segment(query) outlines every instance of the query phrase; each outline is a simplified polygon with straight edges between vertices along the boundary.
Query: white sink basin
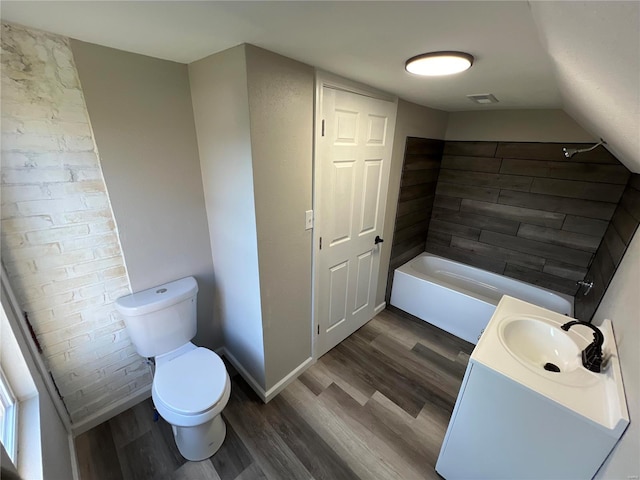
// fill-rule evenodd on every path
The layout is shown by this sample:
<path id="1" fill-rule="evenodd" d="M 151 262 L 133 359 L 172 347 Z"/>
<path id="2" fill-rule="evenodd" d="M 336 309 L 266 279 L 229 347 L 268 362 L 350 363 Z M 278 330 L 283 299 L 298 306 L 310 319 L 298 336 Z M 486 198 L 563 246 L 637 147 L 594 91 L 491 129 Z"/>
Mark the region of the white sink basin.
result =
<path id="1" fill-rule="evenodd" d="M 567 332 L 543 320 L 530 317 L 516 317 L 503 322 L 499 331 L 500 340 L 510 353 L 516 358 L 536 370 L 555 373 L 567 373 L 581 367 L 581 349 Z"/>
<path id="2" fill-rule="evenodd" d="M 560 327 L 574 319 L 505 295 L 500 301 L 490 321 L 472 353 L 436 466 L 436 471 L 446 478 L 482 479 L 495 478 L 547 479 L 592 478 L 629 424 L 629 419 L 611 321 L 606 319 L 598 326 L 604 338 L 603 351 L 606 359 L 600 374 L 582 367 L 581 351 L 593 341 L 593 329 L 576 323 L 567 332 Z M 550 369 L 548 363 L 558 367 Z"/>
<path id="3" fill-rule="evenodd" d="M 593 330 L 577 324 L 568 331 L 561 330 L 561 326 L 574 319 L 505 295 L 499 303 L 492 318 L 471 355 L 470 364 L 482 366 L 499 373 L 508 379 L 536 392 L 541 395 L 606 428 L 621 434 L 628 423 L 628 415 L 611 321 L 605 319 L 599 327 L 604 337 L 603 353 L 606 359 L 601 373 L 592 372 L 582 366 L 581 351 L 593 341 Z M 547 363 L 557 366 L 559 371 L 551 371 L 544 368 Z"/>

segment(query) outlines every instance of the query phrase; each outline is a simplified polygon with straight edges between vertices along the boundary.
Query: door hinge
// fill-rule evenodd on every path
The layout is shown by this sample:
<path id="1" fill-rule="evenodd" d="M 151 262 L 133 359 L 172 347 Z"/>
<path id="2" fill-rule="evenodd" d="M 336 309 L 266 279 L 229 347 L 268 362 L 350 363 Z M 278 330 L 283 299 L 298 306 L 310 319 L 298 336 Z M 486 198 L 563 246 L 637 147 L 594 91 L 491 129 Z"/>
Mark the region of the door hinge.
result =
<path id="1" fill-rule="evenodd" d="M 320 237 L 319 240 L 319 249 L 322 250 L 322 237 Z"/>
<path id="2" fill-rule="evenodd" d="M 325 135 L 325 121 L 323 118 L 322 122 L 321 131 L 321 136 L 324 137 Z"/>
<path id="3" fill-rule="evenodd" d="M 320 326 L 318 323 L 317 329 L 317 333 L 319 336 L 320 332 Z"/>

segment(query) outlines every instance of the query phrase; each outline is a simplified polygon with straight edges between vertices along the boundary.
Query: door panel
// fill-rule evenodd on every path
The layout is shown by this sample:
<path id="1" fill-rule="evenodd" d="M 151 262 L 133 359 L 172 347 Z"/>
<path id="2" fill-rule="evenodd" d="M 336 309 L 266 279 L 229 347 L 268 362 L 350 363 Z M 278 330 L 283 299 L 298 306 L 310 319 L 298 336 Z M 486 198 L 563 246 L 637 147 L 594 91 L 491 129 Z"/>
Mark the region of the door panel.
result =
<path id="1" fill-rule="evenodd" d="M 382 166 L 382 159 L 369 159 L 365 161 L 364 173 L 362 210 L 360 234 L 369 233 L 376 229 L 376 224 L 378 209 L 380 193 Z"/>
<path id="2" fill-rule="evenodd" d="M 329 236 L 330 246 L 334 246 L 339 243 L 350 240 L 351 236 L 353 212 L 353 202 L 355 175 L 355 159 L 344 161 L 337 161 L 333 163 L 333 174 L 331 178 L 332 184 L 332 192 L 330 202 L 330 211 L 334 212 L 331 216 L 331 228 Z"/>
<path id="3" fill-rule="evenodd" d="M 370 291 L 371 277 L 373 262 L 373 250 L 370 250 L 358 256 L 356 282 L 355 305 L 353 312 L 355 314 L 360 310 L 367 307 L 369 305 L 370 297 Z"/>
<path id="4" fill-rule="evenodd" d="M 388 119 L 387 117 L 375 115 L 368 115 L 369 123 L 367 142 L 368 145 L 384 145 L 386 136 L 386 130 Z"/>
<path id="5" fill-rule="evenodd" d="M 331 268 L 330 269 L 330 277 L 329 318 L 328 329 L 345 320 L 347 315 L 348 283 L 349 262 L 344 262 Z"/>
<path id="6" fill-rule="evenodd" d="M 356 138 L 358 130 L 358 125 L 359 113 L 355 111 L 351 111 L 339 109 L 335 109 L 335 114 L 335 136 L 334 145 L 356 145 Z"/>
<path id="7" fill-rule="evenodd" d="M 315 192 L 317 220 L 316 225 L 322 245 L 317 252 L 316 263 L 318 270 L 316 290 L 318 306 L 318 339 L 316 353 L 321 356 L 373 317 L 375 309 L 374 301 L 377 284 L 382 244 L 374 244 L 375 237 L 382 234 L 390 165 L 392 139 L 395 122 L 396 103 L 350 92 L 324 87 L 322 91 L 320 114 L 324 122 L 324 135 L 317 138 L 318 144 Z"/>

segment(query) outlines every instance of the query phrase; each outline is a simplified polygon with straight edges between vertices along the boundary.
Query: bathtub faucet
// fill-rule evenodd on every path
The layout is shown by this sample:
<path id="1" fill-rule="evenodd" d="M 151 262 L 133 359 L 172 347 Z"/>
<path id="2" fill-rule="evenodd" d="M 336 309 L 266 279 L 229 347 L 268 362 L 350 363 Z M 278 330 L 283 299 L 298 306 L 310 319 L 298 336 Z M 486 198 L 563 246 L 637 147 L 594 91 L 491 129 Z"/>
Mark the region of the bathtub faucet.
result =
<path id="1" fill-rule="evenodd" d="M 582 363 L 585 368 L 593 372 L 600 373 L 603 359 L 602 346 L 604 342 L 604 337 L 599 328 L 589 323 L 577 320 L 566 323 L 560 327 L 567 332 L 573 325 L 583 325 L 590 328 L 594 331 L 594 341 L 586 347 L 582 352 Z"/>
<path id="2" fill-rule="evenodd" d="M 592 281 L 585 280 L 581 281 L 577 281 L 576 283 L 579 287 L 579 289 L 586 286 L 586 290 L 583 292 L 583 296 L 586 296 L 594 286 L 594 282 Z"/>

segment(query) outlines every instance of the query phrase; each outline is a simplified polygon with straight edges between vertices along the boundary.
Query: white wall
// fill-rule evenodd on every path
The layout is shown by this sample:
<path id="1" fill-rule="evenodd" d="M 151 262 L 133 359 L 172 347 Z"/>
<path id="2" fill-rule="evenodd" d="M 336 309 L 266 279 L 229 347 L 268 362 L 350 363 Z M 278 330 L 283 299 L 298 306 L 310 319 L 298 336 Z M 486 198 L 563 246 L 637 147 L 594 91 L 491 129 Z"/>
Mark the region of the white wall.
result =
<path id="1" fill-rule="evenodd" d="M 456 141 L 502 141 L 525 142 L 593 142 L 598 141 L 562 110 L 540 109 L 542 110 L 493 110 L 454 112 L 449 114 L 445 140 Z"/>
<path id="2" fill-rule="evenodd" d="M 208 57 L 189 65 L 189 75 L 210 237 L 214 269 L 214 305 L 216 316 L 221 321 L 225 348 L 264 389 L 265 385 L 265 365 L 256 226 L 255 205 L 245 47 L 242 45 Z"/>
<path id="3" fill-rule="evenodd" d="M 632 172 L 640 173 L 640 88 L 638 88 L 640 67 L 640 1 L 533 1 L 528 3 L 541 39 L 555 67 L 555 76 L 563 101 L 563 108 L 587 130 L 605 139 L 612 154 Z"/>
<path id="4" fill-rule="evenodd" d="M 187 68 L 186 65 L 73 40 L 71 44 L 111 200 L 133 291 L 139 291 L 188 276 L 194 276 L 198 283 L 198 329 L 195 342 L 212 349 L 222 344 L 219 324 L 213 317 L 213 266 Z"/>
<path id="5" fill-rule="evenodd" d="M 612 320 L 617 344 L 630 419 L 629 427 L 596 478 L 612 480 L 623 479 L 635 479 L 640 477 L 640 311 L 640 235 L 637 231 L 627 250 L 594 316 L 594 323 L 598 324 L 607 317 Z"/>
<path id="6" fill-rule="evenodd" d="M 384 245 L 381 255 L 376 298 L 376 307 L 384 302 L 393 236 L 404 157 L 406 140 L 408 136 L 425 138 L 444 139 L 449 113 L 414 104 L 400 99 L 398 105 L 395 131 L 391 162 L 391 166 L 383 232 Z"/>
<path id="7" fill-rule="evenodd" d="M 311 294 L 312 230 L 305 230 L 305 211 L 312 209 L 312 164 L 314 85 L 314 69 L 310 66 L 247 44 L 246 51 L 251 140 L 260 274 L 260 283 L 266 371 L 266 389 L 268 390 L 312 356 Z"/>

